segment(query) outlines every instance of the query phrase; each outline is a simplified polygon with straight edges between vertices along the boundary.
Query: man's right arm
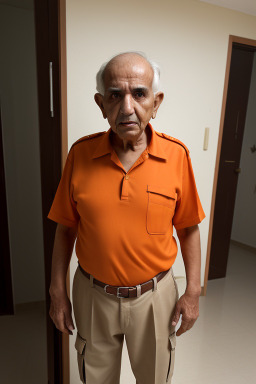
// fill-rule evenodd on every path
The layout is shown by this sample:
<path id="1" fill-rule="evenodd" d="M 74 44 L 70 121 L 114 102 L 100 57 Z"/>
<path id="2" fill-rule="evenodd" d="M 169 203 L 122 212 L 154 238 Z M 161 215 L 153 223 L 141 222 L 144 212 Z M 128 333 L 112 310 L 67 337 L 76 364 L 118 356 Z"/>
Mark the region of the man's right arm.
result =
<path id="1" fill-rule="evenodd" d="M 71 314 L 72 310 L 71 304 L 67 294 L 66 283 L 66 277 L 68 268 L 72 254 L 74 243 L 77 236 L 77 227 L 68 227 L 58 223 L 56 231 L 53 252 L 52 259 L 51 282 L 49 290 L 51 298 L 51 304 L 49 314 L 55 325 L 62 333 L 72 334 L 72 330 L 74 329 L 74 325 Z"/>

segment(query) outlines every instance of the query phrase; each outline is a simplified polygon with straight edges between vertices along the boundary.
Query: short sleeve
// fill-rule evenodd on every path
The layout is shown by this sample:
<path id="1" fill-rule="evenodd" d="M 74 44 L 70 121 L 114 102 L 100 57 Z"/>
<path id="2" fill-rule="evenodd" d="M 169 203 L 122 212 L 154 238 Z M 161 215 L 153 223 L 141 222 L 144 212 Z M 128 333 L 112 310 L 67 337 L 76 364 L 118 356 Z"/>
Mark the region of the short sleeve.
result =
<path id="1" fill-rule="evenodd" d="M 180 229 L 192 226 L 198 224 L 205 218 L 205 214 L 202 207 L 198 194 L 196 186 L 195 179 L 192 167 L 191 160 L 189 153 L 185 151 L 183 161 L 183 170 L 181 191 L 178 197 L 176 205 L 175 213 L 173 219 L 173 224 L 176 229 Z"/>
<path id="2" fill-rule="evenodd" d="M 72 172 L 73 174 L 73 163 L 71 153 L 69 153 L 63 171 L 62 176 L 55 195 L 50 211 L 47 217 L 52 220 L 56 222 L 64 225 L 70 227 L 76 226 L 79 220 L 79 215 L 76 208 L 76 203 L 73 199 Z"/>

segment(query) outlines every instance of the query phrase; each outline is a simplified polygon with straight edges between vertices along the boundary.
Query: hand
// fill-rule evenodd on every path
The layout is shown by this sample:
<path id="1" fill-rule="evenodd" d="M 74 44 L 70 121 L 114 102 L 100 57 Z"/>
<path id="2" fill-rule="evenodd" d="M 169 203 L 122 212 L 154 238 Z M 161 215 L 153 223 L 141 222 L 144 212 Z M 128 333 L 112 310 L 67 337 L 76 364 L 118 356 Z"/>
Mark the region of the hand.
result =
<path id="1" fill-rule="evenodd" d="M 181 325 L 176 334 L 178 336 L 182 334 L 192 328 L 192 327 L 199 316 L 199 295 L 194 294 L 190 294 L 185 292 L 180 298 L 177 302 L 176 305 L 174 315 L 172 321 L 172 325 L 174 326 L 178 323 L 180 316 L 181 313 L 182 315 L 182 320 Z"/>
<path id="2" fill-rule="evenodd" d="M 75 329 L 72 318 L 71 314 L 72 308 L 70 301 L 66 293 L 54 293 L 56 294 L 51 294 L 51 303 L 50 307 L 49 314 L 55 325 L 57 329 L 64 333 L 72 335 L 72 330 L 74 330 Z"/>

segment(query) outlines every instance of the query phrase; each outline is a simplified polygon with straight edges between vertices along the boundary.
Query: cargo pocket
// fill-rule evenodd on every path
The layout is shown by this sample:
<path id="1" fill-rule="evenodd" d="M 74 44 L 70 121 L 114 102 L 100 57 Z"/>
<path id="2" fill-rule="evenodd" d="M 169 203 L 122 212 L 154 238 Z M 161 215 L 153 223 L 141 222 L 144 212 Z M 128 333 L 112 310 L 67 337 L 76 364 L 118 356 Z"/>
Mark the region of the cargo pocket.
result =
<path id="1" fill-rule="evenodd" d="M 80 380 L 83 382 L 81 383 L 86 383 L 85 364 L 85 354 L 86 344 L 86 340 L 84 339 L 77 333 L 76 341 L 75 343 L 75 347 L 77 351 L 78 371 L 79 369 Z"/>
<path id="2" fill-rule="evenodd" d="M 167 383 L 171 383 L 171 379 L 173 375 L 174 367 L 175 356 L 176 338 L 176 332 L 173 332 L 169 337 L 169 351 L 170 355 L 169 359 L 169 363 L 166 380 Z"/>
<path id="3" fill-rule="evenodd" d="M 147 218 L 146 222 L 147 228 L 147 232 L 150 234 L 164 234 L 166 233 L 171 222 L 172 218 L 174 214 L 176 204 L 177 196 L 176 192 L 167 188 L 163 187 L 148 185 L 147 188 L 148 195 Z"/>

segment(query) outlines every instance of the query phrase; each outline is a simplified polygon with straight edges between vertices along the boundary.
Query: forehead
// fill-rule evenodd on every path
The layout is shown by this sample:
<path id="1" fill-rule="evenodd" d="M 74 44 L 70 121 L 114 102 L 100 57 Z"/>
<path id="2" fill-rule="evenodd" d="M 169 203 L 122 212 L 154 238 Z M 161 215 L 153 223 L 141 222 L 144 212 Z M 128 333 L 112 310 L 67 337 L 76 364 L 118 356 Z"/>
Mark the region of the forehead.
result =
<path id="1" fill-rule="evenodd" d="M 151 88 L 153 79 L 153 70 L 148 62 L 144 58 L 132 56 L 133 57 L 120 57 L 111 61 L 107 66 L 104 72 L 104 80 L 105 90 L 109 87 L 118 86 L 120 87 L 125 86 L 133 86 L 137 85 L 144 86 Z"/>

